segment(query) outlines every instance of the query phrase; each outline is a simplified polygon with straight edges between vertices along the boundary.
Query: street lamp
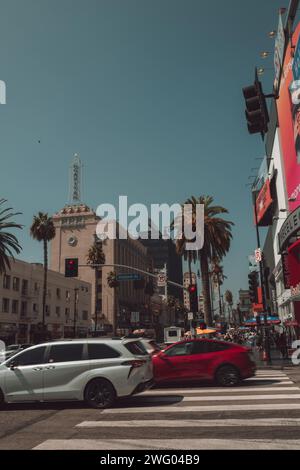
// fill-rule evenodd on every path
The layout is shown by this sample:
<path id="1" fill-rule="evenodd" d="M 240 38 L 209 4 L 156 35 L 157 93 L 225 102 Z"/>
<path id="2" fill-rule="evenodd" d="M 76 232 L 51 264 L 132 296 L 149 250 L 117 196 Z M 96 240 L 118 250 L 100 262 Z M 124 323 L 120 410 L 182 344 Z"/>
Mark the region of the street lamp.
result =
<path id="1" fill-rule="evenodd" d="M 77 313 L 78 295 L 79 288 L 75 288 L 74 291 L 75 295 L 74 296 L 74 310 L 73 327 L 73 333 L 75 339 L 76 337 L 76 327 Z"/>

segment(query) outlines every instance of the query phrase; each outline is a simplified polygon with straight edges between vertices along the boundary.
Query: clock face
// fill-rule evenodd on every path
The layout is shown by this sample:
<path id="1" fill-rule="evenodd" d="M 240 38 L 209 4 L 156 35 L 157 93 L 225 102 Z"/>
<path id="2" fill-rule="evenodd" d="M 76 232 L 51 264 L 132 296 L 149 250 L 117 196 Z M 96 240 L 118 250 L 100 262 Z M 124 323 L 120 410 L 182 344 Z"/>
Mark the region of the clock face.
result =
<path id="1" fill-rule="evenodd" d="M 78 241 L 76 237 L 75 236 L 71 236 L 68 240 L 68 243 L 69 245 L 74 247 L 75 246 L 76 246 Z"/>

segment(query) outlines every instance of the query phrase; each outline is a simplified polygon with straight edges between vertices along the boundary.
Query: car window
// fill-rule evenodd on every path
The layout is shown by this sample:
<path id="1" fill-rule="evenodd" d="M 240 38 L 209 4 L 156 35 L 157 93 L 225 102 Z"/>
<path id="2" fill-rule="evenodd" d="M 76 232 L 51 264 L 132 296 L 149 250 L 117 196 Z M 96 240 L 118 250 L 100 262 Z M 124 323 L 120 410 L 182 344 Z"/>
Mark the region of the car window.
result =
<path id="1" fill-rule="evenodd" d="M 216 352 L 223 351 L 229 349 L 230 349 L 230 345 L 223 343 L 225 344 L 213 342 L 209 342 L 208 344 L 207 342 L 208 352 Z"/>
<path id="2" fill-rule="evenodd" d="M 83 344 L 64 344 L 62 345 L 54 345 L 50 347 L 49 357 L 48 362 L 56 363 L 59 362 L 67 362 L 78 361 L 82 360 Z"/>
<path id="3" fill-rule="evenodd" d="M 130 341 L 124 345 L 128 351 L 134 355 L 148 355 L 148 353 L 146 349 L 143 344 L 139 341 Z"/>
<path id="4" fill-rule="evenodd" d="M 120 353 L 111 347 L 105 344 L 97 344 L 91 343 L 89 344 L 88 345 L 88 356 L 90 360 L 99 359 L 113 358 L 120 357 Z"/>
<path id="5" fill-rule="evenodd" d="M 203 340 L 199 340 L 201 341 L 196 341 L 193 343 L 193 347 L 192 354 L 200 354 L 209 352 L 209 343 Z"/>
<path id="6" fill-rule="evenodd" d="M 191 342 L 183 342 L 185 343 L 178 344 L 166 350 L 165 353 L 168 356 L 179 356 L 188 355 L 192 354 L 193 343 Z"/>
<path id="7" fill-rule="evenodd" d="M 38 347 L 31 350 L 29 350 L 25 351 L 11 359 L 7 365 L 9 366 L 12 362 L 19 366 L 33 365 L 40 364 L 44 363 L 44 358 L 46 347 L 42 346 L 44 347 Z"/>

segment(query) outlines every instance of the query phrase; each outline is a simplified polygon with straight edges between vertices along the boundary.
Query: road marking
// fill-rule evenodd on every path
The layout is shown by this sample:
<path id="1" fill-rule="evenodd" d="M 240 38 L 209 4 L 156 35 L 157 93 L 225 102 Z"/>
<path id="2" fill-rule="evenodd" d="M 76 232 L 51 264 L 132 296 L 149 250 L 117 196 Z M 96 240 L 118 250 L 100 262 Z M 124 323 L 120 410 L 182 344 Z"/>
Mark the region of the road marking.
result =
<path id="1" fill-rule="evenodd" d="M 193 397 L 189 396 L 187 397 L 183 397 L 183 401 L 231 401 L 264 400 L 281 400 L 290 399 L 288 400 L 295 399 L 300 399 L 300 394 L 281 394 L 275 395 L 267 394 L 265 395 L 242 395 L 230 396 L 226 395 L 220 396 L 200 396 L 202 397 L 197 396 Z"/>
<path id="2" fill-rule="evenodd" d="M 194 420 L 189 419 L 187 420 L 155 420 L 105 421 L 84 421 L 75 426 L 81 428 L 116 427 L 136 428 L 143 427 L 177 428 L 186 427 L 230 427 L 243 426 L 247 427 L 278 426 L 300 426 L 300 418 L 289 418 L 285 419 L 281 418 L 260 418 L 256 419 L 232 419 L 204 420 L 200 419 Z"/>
<path id="3" fill-rule="evenodd" d="M 187 450 L 196 450 L 203 449 L 207 450 L 226 449 L 236 450 L 243 449 L 247 450 L 250 449 L 261 450 L 265 449 L 284 450 L 293 450 L 300 449 L 300 440 L 260 439 L 236 440 L 230 439 L 121 439 L 78 439 L 66 440 L 52 439 L 48 440 L 33 448 L 36 450 L 124 450 L 174 449 Z"/>
<path id="4" fill-rule="evenodd" d="M 288 390 L 296 391 L 300 391 L 299 387 L 295 386 L 287 386 L 276 385 L 268 387 L 243 387 L 221 388 L 183 389 L 165 389 L 157 389 L 149 390 L 138 395 L 138 396 L 153 395 L 153 396 L 165 394 L 169 395 L 174 394 L 191 394 L 195 393 L 199 394 L 224 393 L 235 393 L 246 392 L 283 391 L 290 391 Z"/>
<path id="5" fill-rule="evenodd" d="M 176 405 L 162 406 L 134 407 L 124 408 L 118 408 L 106 409 L 101 412 L 104 414 L 123 414 L 156 413 L 173 413 L 182 412 L 227 411 L 251 411 L 282 410 L 300 410 L 300 404 L 291 403 L 279 404 L 272 403 L 274 404 L 253 404 L 231 405 L 228 404 L 224 405 L 208 405 L 180 406 Z"/>
<path id="6" fill-rule="evenodd" d="M 268 377 L 258 376 L 260 377 L 253 377 L 246 379 L 247 383 L 249 381 L 263 381 L 263 382 L 267 381 L 271 381 L 282 382 L 286 380 L 284 377 L 280 377 L 276 376 Z M 293 382 L 289 380 L 288 382 L 290 383 L 294 383 Z"/>

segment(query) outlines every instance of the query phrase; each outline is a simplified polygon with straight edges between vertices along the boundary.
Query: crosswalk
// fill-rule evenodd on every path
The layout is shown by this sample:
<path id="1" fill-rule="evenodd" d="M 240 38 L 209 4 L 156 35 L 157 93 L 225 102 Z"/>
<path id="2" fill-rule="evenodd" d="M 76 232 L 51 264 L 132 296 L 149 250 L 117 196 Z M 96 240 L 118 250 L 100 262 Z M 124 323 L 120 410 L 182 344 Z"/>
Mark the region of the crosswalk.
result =
<path id="1" fill-rule="evenodd" d="M 207 449 L 300 449 L 300 390 L 283 371 L 267 370 L 258 370 L 256 377 L 246 380 L 240 386 L 233 388 L 222 388 L 210 386 L 188 386 L 154 389 L 133 397 L 119 401 L 114 408 L 94 412 L 93 420 L 87 419 L 77 423 L 72 433 L 72 439 L 48 439 L 33 448 L 41 450 L 59 449 L 126 450 Z"/>

